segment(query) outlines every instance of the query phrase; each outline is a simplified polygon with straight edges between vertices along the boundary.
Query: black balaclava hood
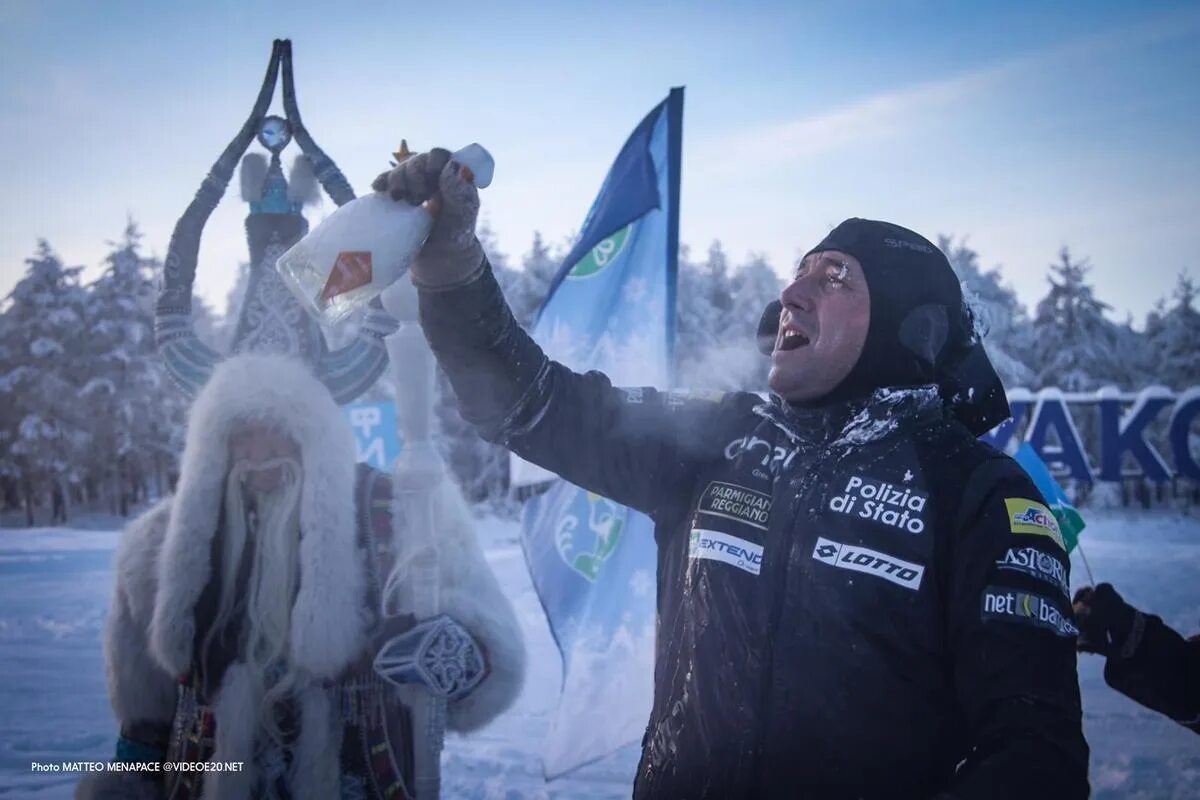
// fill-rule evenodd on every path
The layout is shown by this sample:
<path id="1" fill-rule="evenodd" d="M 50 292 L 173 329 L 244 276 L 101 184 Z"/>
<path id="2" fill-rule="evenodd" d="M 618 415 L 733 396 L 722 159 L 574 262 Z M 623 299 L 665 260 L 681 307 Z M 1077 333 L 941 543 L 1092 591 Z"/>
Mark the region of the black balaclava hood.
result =
<path id="1" fill-rule="evenodd" d="M 867 397 L 878 388 L 936 384 L 953 413 L 978 436 L 1010 416 L 1004 390 L 983 348 L 963 299 L 960 283 L 944 254 L 925 238 L 906 228 L 885 222 L 853 218 L 842 222 L 806 255 L 835 249 L 853 256 L 861 263 L 870 295 L 870 322 L 862 353 L 852 370 L 832 392 L 820 399 L 821 404 Z M 781 304 L 774 302 L 765 311 L 759 330 L 760 346 L 771 352 Z"/>

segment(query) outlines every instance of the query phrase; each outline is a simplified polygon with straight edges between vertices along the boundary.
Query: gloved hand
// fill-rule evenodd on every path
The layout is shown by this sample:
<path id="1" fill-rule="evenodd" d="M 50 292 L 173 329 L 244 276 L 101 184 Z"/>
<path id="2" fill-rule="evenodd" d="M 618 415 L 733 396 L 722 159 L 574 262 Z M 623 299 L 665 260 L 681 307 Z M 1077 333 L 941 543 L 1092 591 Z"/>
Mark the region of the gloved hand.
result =
<path id="1" fill-rule="evenodd" d="M 483 250 L 474 232 L 480 204 L 478 192 L 470 169 L 452 160 L 450 151 L 436 147 L 428 152 L 409 157 L 393 169 L 378 176 L 371 186 L 376 192 L 387 192 L 394 201 L 418 205 L 424 203 L 433 217 L 433 224 L 426 242 L 410 268 L 411 280 L 422 289 L 447 289 L 468 282 L 482 270 Z"/>
<path id="2" fill-rule="evenodd" d="M 1140 629 L 1143 625 L 1140 612 L 1125 602 L 1110 584 L 1102 583 L 1095 587 L 1083 587 L 1074 595 L 1073 606 L 1080 633 L 1077 642 L 1077 650 L 1109 656 L 1118 654 L 1124 657 L 1131 656 L 1140 638 Z"/>

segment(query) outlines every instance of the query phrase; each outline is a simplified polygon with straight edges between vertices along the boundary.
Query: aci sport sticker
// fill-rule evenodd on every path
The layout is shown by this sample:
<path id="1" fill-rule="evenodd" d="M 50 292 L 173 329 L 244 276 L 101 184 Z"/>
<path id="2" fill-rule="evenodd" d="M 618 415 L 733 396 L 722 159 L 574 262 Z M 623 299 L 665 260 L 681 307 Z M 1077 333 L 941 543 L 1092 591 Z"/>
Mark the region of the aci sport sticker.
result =
<path id="1" fill-rule="evenodd" d="M 1053 540 L 1065 552 L 1067 548 L 1060 532 L 1058 524 L 1051 511 L 1043 503 L 1023 498 L 1005 498 L 1005 504 L 1011 531 L 1016 534 L 1026 534 L 1046 536 Z"/>
<path id="2" fill-rule="evenodd" d="M 834 567 L 877 576 L 895 584 L 914 591 L 918 590 L 923 578 L 924 566 L 905 561 L 885 553 L 863 547 L 836 542 L 819 536 L 812 557 L 816 560 Z"/>
<path id="3" fill-rule="evenodd" d="M 999 620 L 1015 622 L 1052 631 L 1057 635 L 1065 638 L 1078 636 L 1079 631 L 1069 618 L 1063 614 L 1051 600 L 1042 596 L 1025 592 L 989 586 L 984 591 L 982 601 L 982 619 L 987 620 Z"/>

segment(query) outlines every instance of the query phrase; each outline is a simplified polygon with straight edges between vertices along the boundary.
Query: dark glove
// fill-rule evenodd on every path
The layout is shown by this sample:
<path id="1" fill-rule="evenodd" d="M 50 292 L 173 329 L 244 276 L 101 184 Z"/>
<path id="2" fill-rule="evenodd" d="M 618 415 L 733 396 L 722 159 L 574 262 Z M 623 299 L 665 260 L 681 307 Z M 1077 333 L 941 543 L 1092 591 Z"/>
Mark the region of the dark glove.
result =
<path id="1" fill-rule="evenodd" d="M 411 280 L 420 288 L 433 289 L 451 288 L 469 281 L 482 271 L 483 250 L 474 232 L 480 204 L 478 192 L 470 169 L 452 160 L 450 151 L 436 147 L 428 152 L 409 157 L 392 170 L 379 175 L 371 186 L 375 191 L 388 193 L 393 200 L 417 206 L 424 203 L 433 217 L 433 224 L 426 242 L 410 267 Z"/>
<path id="2" fill-rule="evenodd" d="M 1095 587 L 1083 587 L 1076 594 L 1073 601 L 1074 610 L 1080 633 L 1077 642 L 1077 650 L 1109 656 L 1116 655 L 1127 657 L 1132 655 L 1141 637 L 1144 621 L 1140 612 L 1125 602 L 1110 584 L 1102 583 Z"/>

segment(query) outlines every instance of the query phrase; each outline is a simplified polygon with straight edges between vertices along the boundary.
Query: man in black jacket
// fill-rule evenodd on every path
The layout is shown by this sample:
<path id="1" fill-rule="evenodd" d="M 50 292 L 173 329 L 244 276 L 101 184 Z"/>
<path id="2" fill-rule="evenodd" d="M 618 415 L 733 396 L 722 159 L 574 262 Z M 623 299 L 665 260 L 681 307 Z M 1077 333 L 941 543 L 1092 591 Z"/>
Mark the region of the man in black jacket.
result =
<path id="1" fill-rule="evenodd" d="M 549 359 L 514 321 L 473 233 L 479 201 L 467 171 L 438 149 L 405 162 L 374 184 L 400 202 L 433 202 L 437 222 L 413 269 L 425 334 L 455 390 L 462 413 L 485 437 L 589 490 L 647 513 L 655 520 L 658 549 L 658 623 L 655 694 L 634 793 L 639 798 L 816 797 L 825 798 L 1086 797 L 1088 748 L 1082 736 L 1067 558 L 1057 526 L 1030 480 L 1014 462 L 975 438 L 1008 415 L 1003 391 L 971 327 L 957 280 L 944 256 L 929 241 L 897 225 L 856 219 L 843 222 L 804 258 L 780 298 L 782 313 L 766 316 L 772 362 L 769 400 L 738 392 L 714 400 L 648 389 L 617 389 L 601 373 L 576 374 Z"/>
<path id="2" fill-rule="evenodd" d="M 1186 639 L 1156 616 L 1145 614 L 1127 603 L 1109 583 L 1102 583 L 1095 587 L 1083 587 L 1075 594 L 1074 607 L 1081 633 L 1077 643 L 1080 651 L 1106 656 L 1104 677 L 1108 685 L 1144 706 L 1165 715 L 1196 733 L 1200 733 L 1200 634 Z"/>

